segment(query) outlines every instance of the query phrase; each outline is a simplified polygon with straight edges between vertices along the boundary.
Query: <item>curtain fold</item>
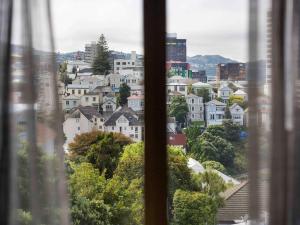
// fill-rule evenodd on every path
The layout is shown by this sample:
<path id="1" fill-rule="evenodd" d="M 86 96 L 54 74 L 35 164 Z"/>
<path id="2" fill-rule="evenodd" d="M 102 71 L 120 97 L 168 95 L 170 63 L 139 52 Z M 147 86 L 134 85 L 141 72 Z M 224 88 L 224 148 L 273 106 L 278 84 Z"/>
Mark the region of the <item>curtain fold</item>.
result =
<path id="1" fill-rule="evenodd" d="M 1 68 L 1 77 L 0 81 L 1 89 L 1 154 L 1 216 L 1 224 L 69 224 L 67 193 L 64 172 L 64 153 L 63 149 L 62 116 L 59 109 L 57 91 L 55 56 L 50 6 L 50 0 L 14 0 L 12 5 L 12 1 L 0 0 L 1 24 L 0 30 L 1 44 L 0 52 Z M 2 201 L 2 197 L 6 197 L 7 201 Z"/>

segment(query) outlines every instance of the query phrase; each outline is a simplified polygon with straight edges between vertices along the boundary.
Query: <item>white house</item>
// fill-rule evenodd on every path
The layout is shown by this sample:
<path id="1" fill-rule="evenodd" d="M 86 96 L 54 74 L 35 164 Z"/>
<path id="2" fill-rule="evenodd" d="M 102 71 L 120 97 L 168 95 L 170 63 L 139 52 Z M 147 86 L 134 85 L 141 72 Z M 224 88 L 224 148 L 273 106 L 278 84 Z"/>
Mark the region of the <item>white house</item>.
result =
<path id="1" fill-rule="evenodd" d="M 99 105 L 102 100 L 101 95 L 95 92 L 89 92 L 84 95 L 80 97 L 80 105 L 83 106 L 97 106 L 95 107 L 99 106 Z"/>
<path id="2" fill-rule="evenodd" d="M 70 95 L 68 96 L 64 96 L 62 99 L 62 110 L 67 111 L 74 108 L 78 107 L 80 104 L 80 97 L 74 95 Z"/>
<path id="3" fill-rule="evenodd" d="M 189 111 L 188 115 L 188 119 L 193 122 L 196 121 L 203 121 L 204 119 L 204 109 L 203 98 L 193 94 L 190 94 L 186 96 L 186 101 L 188 105 Z"/>
<path id="4" fill-rule="evenodd" d="M 244 123 L 244 112 L 243 108 L 236 103 L 233 104 L 233 105 L 229 107 L 230 112 L 232 121 L 237 124 L 242 126 Z"/>
<path id="5" fill-rule="evenodd" d="M 225 116 L 225 114 L 226 104 L 215 99 L 206 103 L 205 102 L 205 106 L 206 120 L 207 126 L 214 125 L 221 125 Z"/>
<path id="6" fill-rule="evenodd" d="M 97 87 L 100 86 L 106 86 L 107 84 L 105 79 L 101 79 L 97 77 L 91 76 L 87 76 L 89 77 L 77 77 L 72 83 L 72 84 L 76 84 L 80 85 L 89 86 L 89 90 L 91 91 Z"/>
<path id="7" fill-rule="evenodd" d="M 168 93 L 173 92 L 178 92 L 183 95 L 186 96 L 187 96 L 188 92 L 188 85 L 184 83 L 167 83 L 167 89 Z"/>
<path id="8" fill-rule="evenodd" d="M 109 85 L 112 89 L 113 92 L 118 92 L 121 85 L 121 84 L 125 82 L 124 77 L 122 75 L 118 74 L 110 74 L 108 75 L 107 76 L 107 81 Z"/>
<path id="9" fill-rule="evenodd" d="M 127 98 L 128 102 L 128 107 L 134 110 L 135 111 L 143 111 L 144 109 L 144 96 L 142 95 L 131 95 L 131 96 Z"/>
<path id="10" fill-rule="evenodd" d="M 107 95 L 103 97 L 103 101 L 102 106 L 103 112 L 114 112 L 116 109 L 117 104 L 116 101 L 116 97 L 114 95 L 110 94 Z"/>
<path id="11" fill-rule="evenodd" d="M 244 101 L 248 101 L 248 94 L 242 90 L 238 89 L 240 90 L 238 90 L 232 94 L 234 95 L 232 96 L 237 96 L 243 98 Z"/>
<path id="12" fill-rule="evenodd" d="M 224 103 L 227 103 L 231 94 L 233 93 L 233 90 L 227 86 L 223 85 L 225 86 L 221 86 L 218 90 L 218 97 L 222 99 Z"/>
<path id="13" fill-rule="evenodd" d="M 80 105 L 79 107 L 75 109 L 68 115 L 63 124 L 63 130 L 66 137 L 66 144 L 69 144 L 74 138 L 77 134 L 80 134 L 94 130 L 104 130 L 104 126 L 103 125 L 105 121 L 105 117 L 97 111 L 97 109 L 93 107 L 89 106 L 81 107 Z"/>
<path id="14" fill-rule="evenodd" d="M 90 91 L 90 89 L 88 85 L 76 84 L 69 84 L 68 86 L 67 84 L 66 92 L 70 95 L 82 96 L 86 94 Z"/>
<path id="15" fill-rule="evenodd" d="M 117 109 L 105 123 L 104 122 L 105 131 L 112 132 L 116 132 L 121 133 L 128 137 L 132 138 L 135 141 L 140 141 L 144 139 L 144 124 L 142 119 L 131 109 L 125 106 Z"/>

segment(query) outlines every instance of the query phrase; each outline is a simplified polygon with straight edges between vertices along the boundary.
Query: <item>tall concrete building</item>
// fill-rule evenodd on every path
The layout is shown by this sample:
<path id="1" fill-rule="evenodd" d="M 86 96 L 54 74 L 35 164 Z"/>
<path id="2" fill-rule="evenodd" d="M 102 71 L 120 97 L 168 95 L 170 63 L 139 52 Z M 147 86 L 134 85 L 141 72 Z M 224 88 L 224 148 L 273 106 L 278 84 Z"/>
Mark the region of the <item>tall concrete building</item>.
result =
<path id="1" fill-rule="evenodd" d="M 88 63 L 92 64 L 96 56 L 97 52 L 97 46 L 96 42 L 91 42 L 90 44 L 86 44 L 85 46 L 84 61 Z"/>
<path id="2" fill-rule="evenodd" d="M 186 62 L 187 57 L 186 54 L 186 39 L 177 39 L 177 34 L 175 33 L 168 33 L 167 36 L 166 44 L 167 54 L 167 61 L 173 61 Z"/>

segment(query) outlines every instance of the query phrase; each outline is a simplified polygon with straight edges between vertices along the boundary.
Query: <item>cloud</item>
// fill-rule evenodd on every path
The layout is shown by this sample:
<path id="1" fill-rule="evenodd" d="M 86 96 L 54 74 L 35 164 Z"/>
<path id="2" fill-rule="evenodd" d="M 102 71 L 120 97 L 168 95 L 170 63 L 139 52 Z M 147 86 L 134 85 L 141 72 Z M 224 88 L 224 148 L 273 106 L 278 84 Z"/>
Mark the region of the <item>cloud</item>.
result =
<path id="1" fill-rule="evenodd" d="M 52 6 L 57 50 L 65 52 L 66 51 L 83 50 L 86 43 L 96 40 L 101 33 L 104 33 L 109 43 L 111 49 L 129 52 L 132 50 L 136 50 L 141 53 L 143 48 L 143 39 L 142 0 L 52 0 Z M 187 39 L 188 47 L 188 55 L 203 54 L 219 54 L 239 60 L 246 61 L 247 57 L 248 31 L 248 0 L 233 0 L 229 1 L 219 0 L 168 0 L 167 4 L 168 8 L 168 18 L 167 23 L 168 31 L 178 33 L 178 37 Z"/>

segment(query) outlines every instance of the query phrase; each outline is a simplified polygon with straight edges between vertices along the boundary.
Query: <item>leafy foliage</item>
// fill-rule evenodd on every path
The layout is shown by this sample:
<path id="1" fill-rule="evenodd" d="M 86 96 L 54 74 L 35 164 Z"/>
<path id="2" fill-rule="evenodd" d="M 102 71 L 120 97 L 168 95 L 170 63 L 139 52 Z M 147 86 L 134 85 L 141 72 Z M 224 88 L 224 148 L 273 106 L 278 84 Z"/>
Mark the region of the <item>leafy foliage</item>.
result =
<path id="1" fill-rule="evenodd" d="M 197 140 L 197 139 L 201 134 L 203 130 L 203 126 L 198 122 L 194 122 L 184 130 L 184 132 L 187 137 L 187 142 L 189 147 L 192 148 L 192 147 L 195 143 Z"/>
<path id="2" fill-rule="evenodd" d="M 203 102 L 205 103 L 210 101 L 210 94 L 208 89 L 206 88 L 199 88 L 201 89 L 197 89 L 197 93 L 196 93 L 198 96 L 203 98 Z"/>
<path id="3" fill-rule="evenodd" d="M 247 102 L 245 102 L 243 98 L 240 96 L 231 95 L 229 98 L 228 102 L 228 106 L 231 106 L 236 103 L 237 104 L 240 106 L 244 109 L 246 109 L 248 105 Z"/>
<path id="4" fill-rule="evenodd" d="M 70 78 L 69 77 L 67 71 L 67 63 L 63 63 L 59 65 L 59 74 L 60 78 L 59 78 L 61 82 L 65 84 L 66 87 L 67 85 L 72 83 L 72 79 Z"/>
<path id="5" fill-rule="evenodd" d="M 186 102 L 185 97 L 181 96 L 176 96 L 172 98 L 171 103 L 169 109 L 169 115 L 175 117 L 177 122 L 182 123 L 184 123 L 186 120 L 186 114 L 187 114 L 189 110 L 188 111 L 188 106 Z"/>
<path id="6" fill-rule="evenodd" d="M 227 171 L 226 170 L 224 166 L 219 162 L 213 161 L 204 161 L 206 162 L 202 162 L 203 167 L 206 169 L 213 169 L 223 173 Z"/>
<path id="7" fill-rule="evenodd" d="M 103 34 L 101 34 L 98 41 L 97 46 L 97 54 L 92 65 L 94 75 L 95 74 L 100 74 L 100 75 L 104 74 L 104 75 L 108 74 L 110 69 L 111 69 L 109 61 L 109 50 L 107 42 Z"/>
<path id="8" fill-rule="evenodd" d="M 131 89 L 126 83 L 122 83 L 120 87 L 119 92 L 118 104 L 121 106 L 122 106 L 126 105 L 128 101 L 127 99 L 130 95 L 130 91 Z"/>
<path id="9" fill-rule="evenodd" d="M 123 151 L 124 146 L 131 143 L 131 139 L 128 138 L 121 134 L 117 133 L 110 133 L 99 131 L 93 131 L 91 132 L 82 134 L 76 136 L 73 142 L 69 144 L 70 158 L 76 161 L 85 161 L 93 164 L 101 173 L 105 172 L 106 179 L 112 177 L 113 173 L 117 166 L 119 158 Z"/>
<path id="10" fill-rule="evenodd" d="M 227 169 L 227 167 L 231 167 L 233 166 L 234 156 L 235 158 L 234 148 L 231 143 L 230 143 L 224 139 L 217 136 L 213 136 L 210 132 L 205 132 L 200 136 L 199 140 L 199 144 L 195 147 L 192 150 L 192 154 L 194 157 L 202 162 L 207 161 L 215 161 L 219 162 L 225 166 Z"/>
<path id="11" fill-rule="evenodd" d="M 174 204 L 174 225 L 187 225 L 185 224 L 193 225 L 197 225 L 204 224 L 211 225 L 215 224 L 215 216 L 217 212 L 217 204 L 212 197 L 205 193 L 194 192 L 181 190 L 177 190 L 174 195 L 173 206 Z"/>

